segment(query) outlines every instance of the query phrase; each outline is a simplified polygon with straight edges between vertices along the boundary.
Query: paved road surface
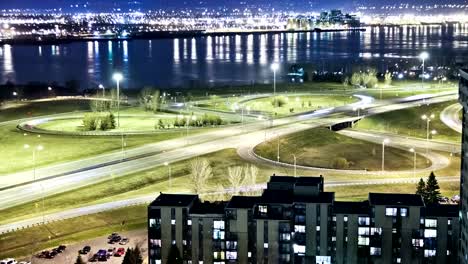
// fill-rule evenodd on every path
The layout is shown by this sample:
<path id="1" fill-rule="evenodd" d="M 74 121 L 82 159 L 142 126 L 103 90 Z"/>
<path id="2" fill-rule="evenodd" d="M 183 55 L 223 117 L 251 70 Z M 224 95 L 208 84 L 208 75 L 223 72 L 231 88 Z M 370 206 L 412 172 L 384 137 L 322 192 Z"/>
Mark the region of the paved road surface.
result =
<path id="1" fill-rule="evenodd" d="M 451 128 L 459 133 L 462 133 L 462 129 L 463 125 L 462 121 L 459 117 L 459 112 L 462 111 L 462 107 L 460 104 L 456 103 L 445 108 L 440 114 L 440 118 L 442 122 Z"/>

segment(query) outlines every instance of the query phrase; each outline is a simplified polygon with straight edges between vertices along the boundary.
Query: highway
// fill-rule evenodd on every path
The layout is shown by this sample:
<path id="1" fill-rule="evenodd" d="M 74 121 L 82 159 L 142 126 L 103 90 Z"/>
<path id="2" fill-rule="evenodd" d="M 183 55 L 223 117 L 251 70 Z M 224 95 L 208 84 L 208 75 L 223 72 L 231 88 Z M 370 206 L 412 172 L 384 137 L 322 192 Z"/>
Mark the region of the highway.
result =
<path id="1" fill-rule="evenodd" d="M 458 133 L 462 133 L 462 129 L 463 125 L 462 121 L 459 117 L 459 112 L 462 111 L 462 107 L 460 104 L 456 103 L 447 107 L 440 113 L 440 117 L 441 121 L 449 127 L 458 132 Z"/>
<path id="2" fill-rule="evenodd" d="M 332 115 L 342 113 L 353 113 L 353 109 L 356 105 L 365 107 L 368 115 L 417 106 L 423 101 L 427 103 L 443 102 L 456 99 L 456 93 L 446 94 L 439 96 L 428 95 L 417 98 L 381 101 L 376 103 L 370 98 L 362 96 L 360 102 L 348 106 L 326 109 L 271 121 L 258 122 L 246 124 L 242 126 L 233 126 L 202 134 L 191 136 L 187 139 L 183 138 L 148 145 L 128 150 L 123 158 L 122 153 L 112 153 L 62 164 L 44 167 L 37 170 L 39 181 L 31 182 L 32 171 L 28 171 L 10 175 L 0 176 L 4 179 L 15 178 L 6 184 L 0 192 L 0 209 L 5 209 L 26 202 L 39 199 L 44 196 L 62 192 L 109 179 L 114 175 L 116 177 L 160 166 L 166 162 L 171 163 L 228 148 L 236 148 L 247 145 L 253 146 L 267 138 L 285 135 L 324 125 L 332 125 L 340 122 L 354 119 L 354 117 L 328 118 Z M 89 207 L 86 212 L 92 211 Z M 78 211 L 83 210 L 77 207 Z M 391 181 L 395 179 L 385 179 Z"/>

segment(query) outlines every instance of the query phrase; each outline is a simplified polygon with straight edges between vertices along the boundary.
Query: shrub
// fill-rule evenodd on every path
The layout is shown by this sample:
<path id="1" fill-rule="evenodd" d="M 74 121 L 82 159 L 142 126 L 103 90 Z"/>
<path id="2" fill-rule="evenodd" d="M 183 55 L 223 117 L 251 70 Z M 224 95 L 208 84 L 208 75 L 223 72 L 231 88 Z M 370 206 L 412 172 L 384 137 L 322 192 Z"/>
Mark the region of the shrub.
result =
<path id="1" fill-rule="evenodd" d="M 83 126 L 85 131 L 93 131 L 97 129 L 98 121 L 98 116 L 94 113 L 87 113 L 89 114 L 85 114 L 83 118 Z"/>
<path id="2" fill-rule="evenodd" d="M 273 98 L 271 102 L 274 107 L 283 107 L 286 103 L 286 101 L 284 97 L 277 97 Z"/>
<path id="3" fill-rule="evenodd" d="M 333 166 L 330 166 L 334 169 L 348 169 L 349 167 L 349 163 L 346 158 L 340 157 L 338 157 L 334 159 L 331 165 Z"/>

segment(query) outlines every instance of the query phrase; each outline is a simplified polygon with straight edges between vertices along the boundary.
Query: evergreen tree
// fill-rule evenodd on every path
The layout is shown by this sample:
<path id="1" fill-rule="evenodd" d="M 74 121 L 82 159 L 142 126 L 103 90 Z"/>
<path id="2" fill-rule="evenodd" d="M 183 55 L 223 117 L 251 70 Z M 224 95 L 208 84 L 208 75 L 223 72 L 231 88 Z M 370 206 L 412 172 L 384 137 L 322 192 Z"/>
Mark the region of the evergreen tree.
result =
<path id="1" fill-rule="evenodd" d="M 125 256 L 124 256 L 122 264 L 134 264 L 133 259 L 133 250 L 130 248 L 128 248 L 128 250 L 126 252 Z"/>
<path id="2" fill-rule="evenodd" d="M 427 194 L 426 201 L 425 199 L 426 204 L 437 204 L 441 199 L 440 188 L 435 175 L 432 171 L 428 178 L 426 184 L 426 196 Z"/>
<path id="3" fill-rule="evenodd" d="M 140 247 L 137 245 L 133 250 L 133 254 L 134 264 L 141 264 L 143 263 L 143 259 L 141 253 Z"/>
<path id="4" fill-rule="evenodd" d="M 77 259 L 76 260 L 75 264 L 85 264 L 84 260 L 82 259 L 81 255 L 78 255 Z"/>
<path id="5" fill-rule="evenodd" d="M 426 185 L 423 179 L 421 178 L 417 185 L 416 194 L 421 195 L 424 201 L 426 200 Z"/>
<path id="6" fill-rule="evenodd" d="M 178 249 L 177 246 L 173 245 L 172 245 L 170 250 L 169 253 L 168 257 L 167 264 L 181 264 L 183 263 L 182 258 Z"/>

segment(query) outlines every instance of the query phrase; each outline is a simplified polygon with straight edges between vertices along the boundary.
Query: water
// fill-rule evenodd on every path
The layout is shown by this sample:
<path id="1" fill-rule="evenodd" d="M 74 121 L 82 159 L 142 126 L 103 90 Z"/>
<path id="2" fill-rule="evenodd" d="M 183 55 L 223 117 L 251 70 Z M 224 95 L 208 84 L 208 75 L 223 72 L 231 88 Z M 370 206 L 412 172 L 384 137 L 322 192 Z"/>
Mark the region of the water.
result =
<path id="1" fill-rule="evenodd" d="M 115 71 L 120 71 L 126 76 L 122 86 L 136 88 L 148 85 L 163 87 L 194 87 L 198 85 L 245 84 L 252 82 L 263 83 L 271 83 L 272 76 L 270 66 L 272 62 L 280 62 L 281 66 L 278 76 L 282 78 L 290 65 L 295 64 L 308 65 L 310 69 L 333 71 L 350 71 L 357 65 L 372 65 L 379 70 L 386 70 L 389 65 L 416 65 L 420 63 L 416 56 L 424 49 L 432 55 L 426 65 L 451 65 L 455 63 L 468 61 L 468 25 L 446 27 L 432 26 L 368 28 L 366 32 L 306 33 L 265 34 L 261 35 L 189 38 L 152 40 L 139 40 L 116 42 L 80 42 L 58 45 L 24 46 L 0 46 L 0 84 L 9 81 L 16 83 L 25 83 L 33 81 L 64 83 L 68 80 L 79 80 L 82 88 L 90 87 L 101 83 L 107 86 L 112 85 L 111 75 Z"/>

